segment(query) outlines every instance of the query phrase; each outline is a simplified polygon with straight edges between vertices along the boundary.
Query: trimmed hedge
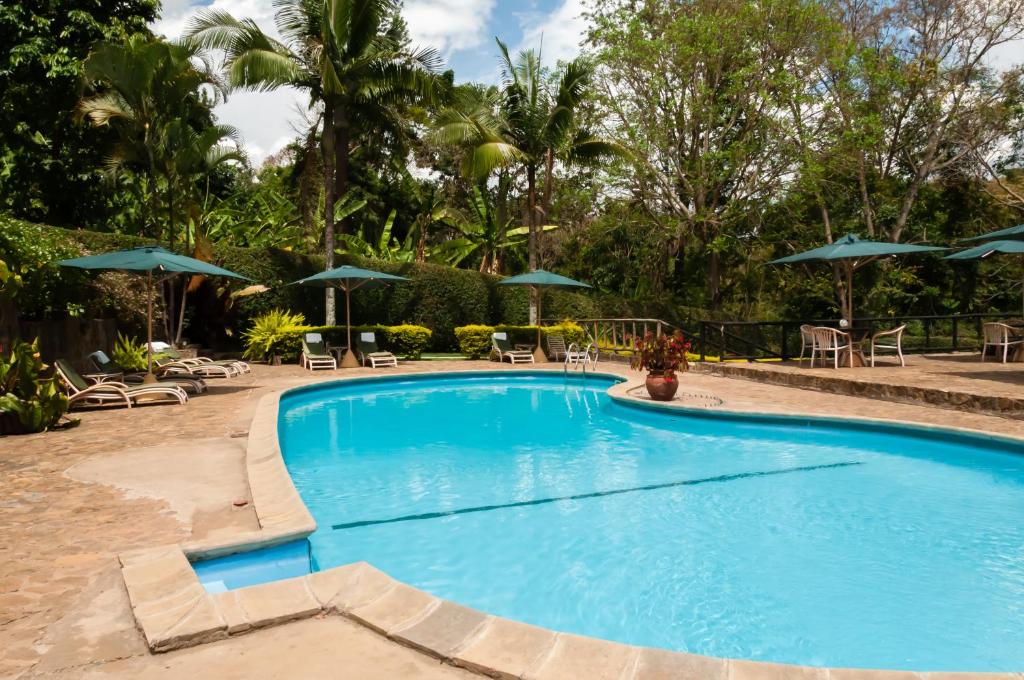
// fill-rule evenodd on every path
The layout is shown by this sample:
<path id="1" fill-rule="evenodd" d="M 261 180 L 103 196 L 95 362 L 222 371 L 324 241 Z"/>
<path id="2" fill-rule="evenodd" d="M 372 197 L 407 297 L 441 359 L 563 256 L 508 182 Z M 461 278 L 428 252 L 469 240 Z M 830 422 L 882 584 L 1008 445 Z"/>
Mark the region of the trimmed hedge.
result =
<path id="1" fill-rule="evenodd" d="M 396 326 L 366 325 L 352 327 L 353 345 L 360 332 L 374 332 L 379 348 L 384 351 L 389 351 L 400 357 L 418 360 L 423 351 L 428 347 L 432 333 L 429 329 L 416 325 L 404 324 Z M 275 344 L 275 350 L 282 360 L 288 362 L 297 360 L 302 346 L 301 342 L 305 333 L 315 332 L 320 333 L 328 344 L 334 346 L 345 346 L 347 342 L 346 326 L 302 326 L 283 334 L 282 339 Z"/>
<path id="2" fill-rule="evenodd" d="M 537 326 L 487 325 L 469 325 L 454 329 L 459 345 L 459 350 L 470 358 L 476 359 L 488 356 L 492 349 L 491 335 L 495 332 L 506 332 L 510 343 L 536 345 Z M 572 343 L 583 346 L 587 343 L 587 332 L 579 325 L 570 321 L 565 321 L 560 324 L 542 327 L 541 332 L 544 337 L 551 333 L 560 334 L 564 337 L 567 346 Z"/>
<path id="3" fill-rule="evenodd" d="M 154 243 L 154 239 L 36 225 L 0 216 L 0 260 L 29 263 L 33 273 L 18 301 L 22 319 L 60 319 L 74 313 L 96 317 L 115 317 L 120 327 L 137 335 L 141 331 L 146 307 L 136 276 L 114 273 L 97 274 L 61 269 L 54 264 L 57 259 L 96 253 Z M 418 325 L 433 331 L 427 349 L 434 351 L 454 351 L 459 345 L 454 328 L 469 325 L 522 324 L 527 321 L 529 297 L 527 288 L 498 286 L 499 277 L 433 264 L 380 262 L 352 256 L 340 256 L 337 264 L 351 264 L 408 277 L 408 283 L 361 289 L 351 296 L 353 324 Z M 250 327 L 254 318 L 276 308 L 302 313 L 309 322 L 323 320 L 325 295 L 322 289 L 283 285 L 323 270 L 323 257 L 275 249 L 250 249 L 214 244 L 213 259 L 216 264 L 246 276 L 270 288 L 267 292 L 241 297 L 230 295 L 249 284 L 208 278 L 188 297 L 186 338 L 217 350 L 240 348 L 242 331 Z M 614 297 L 557 290 L 544 292 L 543 305 L 545 316 L 560 318 L 585 318 L 624 314 L 629 303 Z M 344 312 L 344 298 L 337 292 L 339 321 Z"/>

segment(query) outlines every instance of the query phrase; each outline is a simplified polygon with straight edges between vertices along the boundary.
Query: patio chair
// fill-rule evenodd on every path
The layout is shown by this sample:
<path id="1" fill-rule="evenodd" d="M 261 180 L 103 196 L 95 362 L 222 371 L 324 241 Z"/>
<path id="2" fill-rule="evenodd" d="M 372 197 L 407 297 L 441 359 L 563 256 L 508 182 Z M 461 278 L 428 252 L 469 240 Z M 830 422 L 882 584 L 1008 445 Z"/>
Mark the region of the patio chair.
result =
<path id="1" fill-rule="evenodd" d="M 309 370 L 315 370 L 325 368 L 334 370 L 337 369 L 337 362 L 334 356 L 330 354 L 320 333 L 306 333 L 302 339 L 302 350 L 300 354 L 300 365 Z"/>
<path id="2" fill-rule="evenodd" d="M 133 371 L 126 371 L 102 351 L 96 351 L 87 356 L 87 360 L 95 370 L 95 374 L 84 376 L 88 379 L 93 379 L 97 382 L 117 381 L 127 384 L 143 384 L 147 372 Z M 190 394 L 197 395 L 207 391 L 207 384 L 202 378 L 178 370 L 162 371 L 158 369 L 154 372 L 157 381 L 175 384 Z"/>
<path id="3" fill-rule="evenodd" d="M 160 400 L 184 404 L 189 400 L 186 392 L 178 386 L 167 383 L 159 383 L 136 385 L 128 385 L 122 382 L 108 381 L 89 384 L 69 363 L 62 359 L 53 362 L 56 372 L 69 395 L 69 407 L 79 403 L 98 405 L 109 404 L 122 404 L 129 409 L 143 397 L 155 397 Z"/>
<path id="4" fill-rule="evenodd" d="M 566 357 L 567 351 L 565 339 L 563 335 L 555 333 L 546 334 L 546 342 L 549 356 L 552 360 L 557 361 Z"/>
<path id="5" fill-rule="evenodd" d="M 813 327 L 814 344 L 811 355 L 811 368 L 813 368 L 816 355 L 824 361 L 830 352 L 833 356 L 834 368 L 839 369 L 840 353 L 852 352 L 853 346 L 849 334 L 830 327 Z"/>
<path id="6" fill-rule="evenodd" d="M 356 340 L 357 352 L 363 366 L 369 364 L 372 368 L 385 367 L 397 367 L 398 363 L 396 356 L 390 352 L 380 350 L 378 346 L 373 332 L 361 332 Z"/>
<path id="7" fill-rule="evenodd" d="M 898 356 L 901 367 L 905 367 L 904 357 L 902 351 L 902 337 L 907 326 L 904 324 L 895 328 L 875 333 L 870 338 L 870 366 L 875 367 L 875 357 L 876 351 L 882 350 L 883 351 L 895 350 Z"/>
<path id="8" fill-rule="evenodd" d="M 984 362 L 988 347 L 993 347 L 998 351 L 1002 347 L 1002 364 L 1007 362 L 1010 348 L 1024 345 L 1024 339 L 1018 333 L 1018 329 L 1005 323 L 991 322 L 983 325 L 984 342 L 981 354 L 981 361 Z"/>
<path id="9" fill-rule="evenodd" d="M 810 349 L 813 358 L 814 337 L 813 332 L 814 326 L 809 324 L 804 324 L 799 327 L 800 332 L 801 344 L 800 353 L 798 362 L 801 366 L 804 359 L 805 350 Z"/>
<path id="10" fill-rule="evenodd" d="M 165 343 L 153 343 L 153 353 L 159 353 L 168 359 L 187 366 L 219 366 L 228 369 L 229 377 L 251 372 L 251 366 L 245 361 L 233 359 L 215 360 L 208 357 L 199 356 L 192 358 L 183 358 L 178 351 Z M 214 377 L 220 377 L 224 372 L 213 371 Z"/>
<path id="11" fill-rule="evenodd" d="M 534 363 L 534 358 L 533 353 L 528 350 L 520 350 L 513 348 L 505 332 L 496 332 L 492 334 L 492 356 L 497 354 L 499 362 L 509 360 L 513 365 L 519 363 Z"/>

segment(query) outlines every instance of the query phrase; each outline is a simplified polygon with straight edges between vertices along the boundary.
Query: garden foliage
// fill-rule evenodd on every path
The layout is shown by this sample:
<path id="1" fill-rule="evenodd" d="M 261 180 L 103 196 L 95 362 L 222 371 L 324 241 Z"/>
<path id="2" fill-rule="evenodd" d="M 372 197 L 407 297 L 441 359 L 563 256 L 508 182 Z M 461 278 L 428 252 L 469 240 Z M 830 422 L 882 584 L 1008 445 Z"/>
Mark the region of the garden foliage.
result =
<path id="1" fill-rule="evenodd" d="M 44 377 L 47 367 L 41 360 L 37 340 L 30 343 L 15 340 L 8 356 L 0 356 L 0 434 L 12 434 L 42 432 L 59 424 L 69 405 L 67 396 L 60 390 L 59 380 L 56 376 Z"/>

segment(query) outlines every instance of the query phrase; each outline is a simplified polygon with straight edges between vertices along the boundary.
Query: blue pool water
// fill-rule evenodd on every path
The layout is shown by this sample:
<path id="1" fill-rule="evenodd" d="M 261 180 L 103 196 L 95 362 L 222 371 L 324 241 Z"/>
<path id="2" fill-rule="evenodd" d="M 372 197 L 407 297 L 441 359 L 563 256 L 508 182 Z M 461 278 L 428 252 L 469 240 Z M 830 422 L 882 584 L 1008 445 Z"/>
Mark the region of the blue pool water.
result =
<path id="1" fill-rule="evenodd" d="M 279 430 L 287 467 L 320 528 L 309 539 L 314 570 L 364 560 L 409 584 L 480 610 L 550 628 L 625 642 L 712 655 L 815 665 L 931 670 L 1024 671 L 1024 456 L 1010 443 L 806 422 L 692 417 L 617 404 L 606 396 L 610 379 L 504 374 L 341 384 L 288 394 L 281 401 Z"/>

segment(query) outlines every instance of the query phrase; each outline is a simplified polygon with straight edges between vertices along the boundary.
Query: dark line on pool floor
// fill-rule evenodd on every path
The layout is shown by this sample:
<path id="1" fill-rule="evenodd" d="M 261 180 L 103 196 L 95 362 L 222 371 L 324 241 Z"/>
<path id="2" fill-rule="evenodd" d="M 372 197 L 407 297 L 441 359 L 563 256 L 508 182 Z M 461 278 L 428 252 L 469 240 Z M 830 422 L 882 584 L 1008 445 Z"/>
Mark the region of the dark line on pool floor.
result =
<path id="1" fill-rule="evenodd" d="M 738 473 L 619 489 L 593 492 L 572 495 L 465 508 L 449 511 L 425 513 L 378 520 L 368 520 L 332 525 L 332 530 L 341 530 L 376 525 L 431 519 L 510 508 L 532 506 L 571 500 L 580 500 L 635 492 L 656 490 L 675 487 L 732 481 L 750 478 L 862 465 L 859 461 L 844 462 L 787 468 L 775 470 Z"/>

